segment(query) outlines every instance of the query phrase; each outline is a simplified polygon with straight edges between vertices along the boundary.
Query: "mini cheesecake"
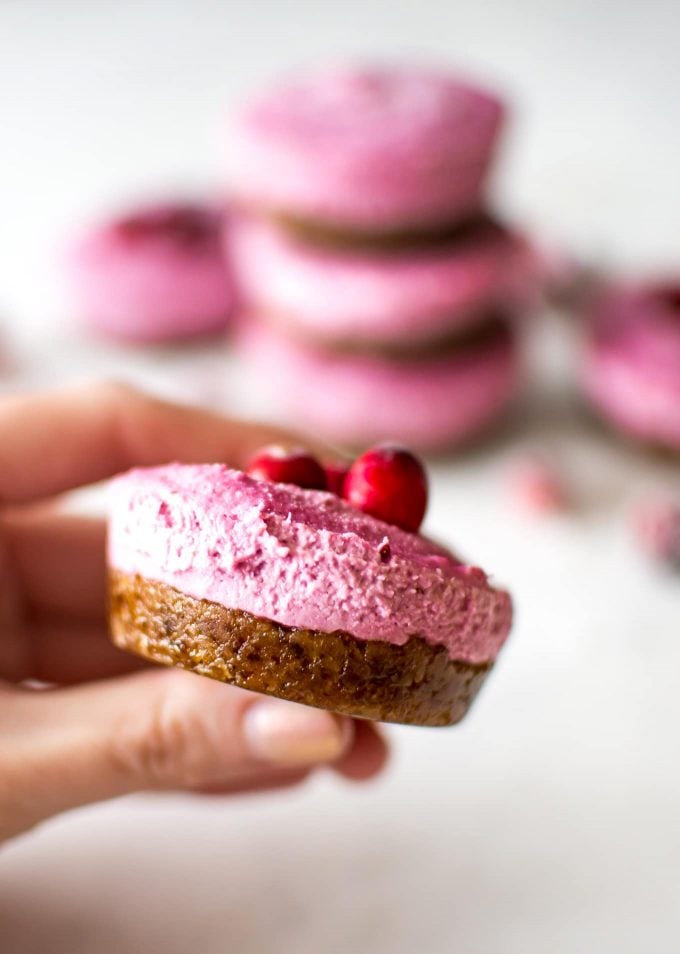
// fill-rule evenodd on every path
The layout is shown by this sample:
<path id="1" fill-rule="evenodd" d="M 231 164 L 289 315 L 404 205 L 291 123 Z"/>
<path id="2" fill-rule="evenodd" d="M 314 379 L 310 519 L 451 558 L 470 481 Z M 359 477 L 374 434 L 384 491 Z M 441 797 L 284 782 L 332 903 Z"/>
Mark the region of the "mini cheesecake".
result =
<path id="1" fill-rule="evenodd" d="M 680 452 L 680 279 L 668 282 L 611 287 L 600 295 L 591 309 L 587 339 L 584 348 L 581 376 L 584 393 L 601 417 L 623 433 L 645 444 L 676 453 Z"/>
<path id="2" fill-rule="evenodd" d="M 363 512 L 332 493 L 265 481 L 220 465 L 175 465 L 129 472 L 115 480 L 109 531 L 110 621 L 114 644 L 159 663 L 177 666 L 251 690 L 362 718 L 443 727 L 461 720 L 491 668 L 509 632 L 512 612 L 509 594 L 489 585 L 486 575 L 422 535 L 406 531 Z"/>
<path id="3" fill-rule="evenodd" d="M 225 167 L 232 195 L 239 206 L 260 210 L 289 229 L 325 244 L 409 246 L 425 237 L 444 238 L 479 212 L 505 111 L 499 98 L 454 76 L 434 70 L 405 68 L 343 68 L 298 76 L 258 95 L 232 118 L 225 141 Z"/>
<path id="4" fill-rule="evenodd" d="M 73 309 L 80 322 L 99 334 L 130 343 L 152 343 L 172 341 L 221 332 L 227 327 L 234 303 L 232 280 L 219 242 L 224 215 L 209 203 L 176 202 L 139 207 L 89 229 L 69 248 L 65 262 Z"/>

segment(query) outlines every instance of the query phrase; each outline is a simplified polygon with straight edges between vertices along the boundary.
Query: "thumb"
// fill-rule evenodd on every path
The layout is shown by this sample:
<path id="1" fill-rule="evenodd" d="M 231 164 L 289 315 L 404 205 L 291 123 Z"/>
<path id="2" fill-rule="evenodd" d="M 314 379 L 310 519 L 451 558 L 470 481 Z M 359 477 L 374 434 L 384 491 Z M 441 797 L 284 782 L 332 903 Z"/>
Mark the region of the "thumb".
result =
<path id="1" fill-rule="evenodd" d="M 288 783 L 303 777 L 311 766 L 339 759 L 352 744 L 353 723 L 321 710 L 272 699 L 175 670 L 151 671 L 71 689 L 32 691 L 0 686 L 0 723 L 10 728 L 0 751 L 0 839 L 26 829 L 48 816 L 75 806 L 141 790 L 242 790 Z"/>

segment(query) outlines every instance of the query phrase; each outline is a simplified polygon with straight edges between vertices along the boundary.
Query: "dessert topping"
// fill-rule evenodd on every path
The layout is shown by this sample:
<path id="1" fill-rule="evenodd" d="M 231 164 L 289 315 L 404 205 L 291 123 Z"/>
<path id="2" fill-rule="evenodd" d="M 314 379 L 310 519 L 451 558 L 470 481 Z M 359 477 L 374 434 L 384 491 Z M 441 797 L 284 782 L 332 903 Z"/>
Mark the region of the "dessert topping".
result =
<path id="1" fill-rule="evenodd" d="M 280 445 L 269 445 L 258 452 L 246 468 L 246 473 L 259 479 L 280 483 L 290 483 L 306 489 L 326 490 L 327 486 L 326 472 L 316 458 L 303 448 L 290 448 Z"/>
<path id="2" fill-rule="evenodd" d="M 327 485 L 327 489 L 338 496 L 342 496 L 346 477 L 348 472 L 348 467 L 338 463 L 327 463 L 324 467 L 326 475 Z"/>
<path id="3" fill-rule="evenodd" d="M 377 518 L 411 532 L 417 532 L 422 522 L 426 510 L 428 490 L 426 473 L 420 461 L 406 449 L 395 445 L 384 444 L 371 448 L 354 461 L 345 479 L 343 496 L 351 505 Z"/>

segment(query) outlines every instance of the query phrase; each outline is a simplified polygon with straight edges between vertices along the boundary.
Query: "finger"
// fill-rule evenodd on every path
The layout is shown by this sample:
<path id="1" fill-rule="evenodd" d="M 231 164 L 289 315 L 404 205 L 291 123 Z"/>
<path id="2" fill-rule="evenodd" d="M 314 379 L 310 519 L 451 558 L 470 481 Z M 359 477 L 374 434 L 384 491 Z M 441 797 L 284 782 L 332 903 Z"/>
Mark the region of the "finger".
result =
<path id="1" fill-rule="evenodd" d="M 260 446 L 267 443 L 292 440 L 291 435 L 269 426 L 231 420 L 206 411 L 169 404 L 144 395 L 126 386 L 110 384 L 74 388 L 54 393 L 6 398 L 0 404 L 0 502 L 9 503 L 41 498 L 103 479 L 133 466 L 155 465 L 178 460 L 189 463 L 222 462 L 242 467 Z"/>
<path id="2" fill-rule="evenodd" d="M 68 618 L 60 619 L 56 617 L 37 619 L 31 623 L 28 647 L 24 655 L 24 669 L 20 672 L 3 670 L 5 678 L 17 682 L 28 679 L 65 686 L 109 678 L 150 668 L 149 664 L 141 658 L 118 650 L 110 641 L 104 626 L 90 623 L 79 623 Z"/>
<path id="3" fill-rule="evenodd" d="M 271 791 L 298 786 L 309 778 L 312 773 L 311 769 L 277 769 L 266 769 L 259 773 L 255 773 L 234 780 L 227 785 L 208 786 L 199 789 L 195 792 L 204 796 L 224 796 L 242 794 L 266 793 Z"/>
<path id="4" fill-rule="evenodd" d="M 389 749 L 378 724 L 362 720 L 356 720 L 354 745 L 333 765 L 333 769 L 343 776 L 353 781 L 363 781 L 373 778 L 383 770 L 389 758 Z"/>
<path id="5" fill-rule="evenodd" d="M 256 781 L 264 770 L 281 770 L 286 779 L 292 769 L 305 769 L 339 760 L 353 743 L 353 723 L 327 712 L 267 698 L 176 671 L 151 671 L 73 689 L 32 692 L 3 687 L 0 691 L 1 722 L 10 727 L 0 751 L 0 836 L 9 836 L 67 808 L 140 790 L 188 790 L 247 785 L 248 779 Z"/>
<path id="6" fill-rule="evenodd" d="M 19 587 L 24 605 L 37 613 L 67 614 L 78 619 L 97 619 L 104 623 L 106 603 L 105 526 L 104 520 L 60 513 L 52 509 L 41 507 L 15 511 L 6 515 L 0 524 L 4 542 L 11 559 L 16 583 Z"/>
<path id="7" fill-rule="evenodd" d="M 13 583 L 21 598 L 22 612 L 30 621 L 30 628 L 19 629 L 16 636 L 24 648 L 10 659 L 4 658 L 1 670 L 3 676 L 13 681 L 30 679 L 67 684 L 111 677 L 142 668 L 142 662 L 115 649 L 106 636 L 105 523 L 99 520 L 60 513 L 51 509 L 41 507 L 14 511 L 1 521 L 3 542 L 13 570 Z"/>

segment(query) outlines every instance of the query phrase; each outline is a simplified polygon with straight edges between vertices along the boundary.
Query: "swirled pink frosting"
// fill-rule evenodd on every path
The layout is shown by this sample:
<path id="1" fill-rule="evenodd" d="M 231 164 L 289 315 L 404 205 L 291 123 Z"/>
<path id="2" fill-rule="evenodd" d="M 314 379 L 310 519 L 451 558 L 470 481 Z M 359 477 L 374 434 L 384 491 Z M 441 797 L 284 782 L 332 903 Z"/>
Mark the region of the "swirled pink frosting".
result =
<path id="1" fill-rule="evenodd" d="M 113 483 L 108 549 L 110 566 L 126 574 L 139 574 L 175 588 L 188 595 L 268 618 L 284 625 L 330 632 L 342 630 L 364 640 L 379 640 L 402 645 L 414 634 L 435 646 L 445 646 L 451 658 L 472 663 L 493 661 L 505 640 L 511 624 L 511 601 L 507 592 L 490 588 L 483 573 L 462 563 L 449 552 L 423 536 L 408 533 L 354 509 L 333 494 L 260 481 L 221 465 L 176 465 L 130 472 Z"/>

